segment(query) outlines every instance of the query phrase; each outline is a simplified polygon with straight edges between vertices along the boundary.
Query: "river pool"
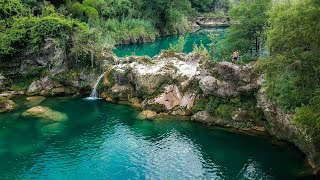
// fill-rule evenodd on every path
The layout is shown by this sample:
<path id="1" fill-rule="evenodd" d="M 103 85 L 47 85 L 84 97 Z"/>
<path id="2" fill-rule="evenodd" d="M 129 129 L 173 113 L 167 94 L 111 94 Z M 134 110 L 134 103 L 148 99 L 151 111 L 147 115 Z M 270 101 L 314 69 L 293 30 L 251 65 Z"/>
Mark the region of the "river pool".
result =
<path id="1" fill-rule="evenodd" d="M 149 43 L 139 44 L 135 44 L 123 45 L 117 46 L 114 52 L 117 56 L 122 57 L 133 55 L 143 56 L 146 55 L 152 57 L 159 54 L 161 50 L 165 50 L 169 49 L 171 43 L 172 44 L 174 45 L 178 43 L 179 36 L 175 35 L 176 36 L 169 36 L 158 38 L 155 42 Z M 199 46 L 202 42 L 208 50 L 209 48 L 209 44 L 212 42 L 208 36 L 210 33 L 217 34 L 220 36 L 216 39 L 216 43 L 222 39 L 224 38 L 224 34 L 227 28 L 211 28 L 209 29 L 202 29 L 196 32 L 190 33 L 183 35 L 185 41 L 184 42 L 184 48 L 183 52 L 188 53 L 192 52 L 194 44 L 198 45 Z"/>
<path id="2" fill-rule="evenodd" d="M 13 100 L 20 105 L 17 110 L 9 113 L 0 114 L 0 179 L 85 179 L 172 179 L 232 179 L 236 180 L 243 179 L 295 179 L 310 169 L 306 162 L 304 155 L 292 146 L 265 136 L 255 136 L 236 133 L 228 130 L 205 126 L 200 124 L 190 122 L 177 117 L 151 121 L 137 119 L 138 110 L 127 106 L 111 104 L 102 100 L 90 101 L 81 98 L 61 97 L 48 98 L 40 104 L 67 114 L 68 120 L 55 123 L 37 119 L 21 119 L 21 113 L 36 104 L 27 102 L 21 97 Z"/>

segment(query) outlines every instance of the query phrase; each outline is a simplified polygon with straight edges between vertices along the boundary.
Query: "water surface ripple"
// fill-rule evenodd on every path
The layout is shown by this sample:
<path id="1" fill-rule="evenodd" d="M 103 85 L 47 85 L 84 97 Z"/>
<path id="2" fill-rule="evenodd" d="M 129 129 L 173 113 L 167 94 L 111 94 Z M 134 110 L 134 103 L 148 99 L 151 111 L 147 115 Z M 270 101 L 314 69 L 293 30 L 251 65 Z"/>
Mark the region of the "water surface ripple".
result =
<path id="1" fill-rule="evenodd" d="M 16 100 L 20 105 L 18 110 L 14 112 L 0 115 L 0 175 L 1 179 L 111 179 L 236 179 L 295 179 L 308 168 L 302 154 L 292 147 L 284 143 L 276 143 L 271 138 L 242 135 L 177 119 L 146 121 L 136 119 L 138 111 L 126 106 L 109 104 L 101 100 L 97 101 L 88 101 L 78 98 L 49 98 L 40 104 L 65 113 L 70 117 L 68 121 L 56 123 L 50 123 L 43 120 L 29 119 L 23 119 L 19 116 L 29 106 L 21 98 Z"/>

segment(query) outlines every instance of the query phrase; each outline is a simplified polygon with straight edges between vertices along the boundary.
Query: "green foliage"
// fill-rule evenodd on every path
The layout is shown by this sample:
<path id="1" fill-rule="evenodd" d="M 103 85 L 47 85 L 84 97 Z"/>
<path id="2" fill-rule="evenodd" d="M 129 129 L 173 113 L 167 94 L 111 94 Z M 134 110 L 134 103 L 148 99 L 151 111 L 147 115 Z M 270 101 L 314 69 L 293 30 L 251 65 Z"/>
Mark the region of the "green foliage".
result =
<path id="1" fill-rule="evenodd" d="M 306 128 L 318 145 L 320 145 L 320 110 L 320 57 L 320 33 L 319 29 L 320 15 L 320 5 L 318 0 L 307 0 L 303 1 L 293 0 L 276 2 L 268 13 L 269 17 L 269 27 L 266 32 L 268 39 L 267 44 L 272 56 L 267 60 L 259 62 L 260 68 L 265 74 L 266 83 L 264 84 L 268 97 L 274 101 L 280 106 L 290 112 L 295 113 L 294 122 Z"/>
<path id="2" fill-rule="evenodd" d="M 159 29 L 162 34 L 172 34 L 183 33 L 188 30 L 189 27 L 187 21 L 187 16 L 191 11 L 192 10 L 191 6 L 191 2 L 188 0 L 146 0 L 143 4 L 142 9 L 145 9 L 146 15 L 147 18 L 152 19 L 152 20 L 157 28 Z"/>
<path id="3" fill-rule="evenodd" d="M 214 1 L 215 0 L 191 0 L 192 6 L 196 8 L 198 11 L 203 12 L 208 11 L 212 5 Z"/>
<path id="4" fill-rule="evenodd" d="M 196 16 L 200 16 L 205 18 L 208 19 L 215 19 L 226 18 L 228 17 L 224 11 L 222 10 L 215 12 L 211 12 L 201 13 Z"/>
<path id="5" fill-rule="evenodd" d="M 0 0 L 0 17 L 1 19 L 5 19 L 10 18 L 14 16 L 18 16 L 23 14 L 26 13 L 27 10 L 22 3 L 21 0 Z"/>
<path id="6" fill-rule="evenodd" d="M 37 79 L 37 77 L 30 77 L 24 76 L 20 76 L 18 77 L 13 79 L 12 83 L 11 84 L 10 90 L 17 91 L 27 91 L 28 89 L 28 88 L 33 81 Z"/>
<path id="7" fill-rule="evenodd" d="M 220 103 L 220 99 L 212 96 L 209 98 L 209 101 L 206 105 L 205 109 L 209 112 L 211 113 L 215 113 L 215 112 L 217 108 Z"/>
<path id="8" fill-rule="evenodd" d="M 216 45 L 215 41 L 217 37 L 218 39 L 219 34 L 214 34 L 212 33 L 207 36 L 210 38 L 211 42 L 209 45 L 210 49 L 209 54 L 209 58 L 212 59 L 213 59 L 215 54 L 216 49 Z"/>
<path id="9" fill-rule="evenodd" d="M 236 22 L 228 29 L 225 35 L 226 39 L 218 43 L 219 48 L 216 48 L 220 51 L 218 53 L 221 58 L 225 60 L 231 60 L 232 53 L 236 50 L 238 50 L 243 53 L 242 59 L 247 60 L 257 59 L 259 57 L 260 49 L 261 49 L 260 44 L 265 41 L 264 30 L 266 25 L 267 19 L 267 12 L 269 9 L 271 4 L 271 0 L 254 0 L 250 1 L 246 0 L 240 0 L 239 4 L 233 6 L 230 13 L 232 20 Z"/>
<path id="10" fill-rule="evenodd" d="M 8 98 L 6 97 L 0 96 L 0 104 L 4 103 L 8 101 Z"/>
<path id="11" fill-rule="evenodd" d="M 184 37 L 183 36 L 179 36 L 178 43 L 176 45 L 170 44 L 169 50 L 177 52 L 183 52 L 185 41 Z"/>
<path id="12" fill-rule="evenodd" d="M 206 99 L 202 98 L 204 97 L 199 97 L 199 99 L 196 99 L 194 105 L 192 107 L 191 112 L 194 114 L 200 111 L 201 111 L 205 110 L 207 105 L 206 106 L 207 102 Z"/>
<path id="13" fill-rule="evenodd" d="M 306 126 L 313 139 L 317 145 L 320 145 L 320 110 L 319 112 L 320 106 L 320 90 L 319 90 L 317 95 L 312 99 L 311 103 L 307 106 L 303 106 L 295 109 L 295 113 L 294 122 L 298 124 L 299 125 Z"/>
<path id="14" fill-rule="evenodd" d="M 152 23 L 146 20 L 140 19 L 139 19 L 126 18 L 121 21 L 120 21 L 116 19 L 110 19 L 106 21 L 101 23 L 101 26 L 105 32 L 105 33 L 110 35 L 117 43 L 126 42 L 137 42 L 152 41 L 156 39 L 159 35 L 157 31 L 152 24 Z"/>
<path id="15" fill-rule="evenodd" d="M 93 5 L 89 3 L 85 3 L 89 1 L 84 1 L 82 4 L 78 2 L 76 2 L 71 6 L 70 11 L 75 17 L 77 17 L 83 21 L 87 22 L 91 21 L 95 21 L 98 20 L 99 16 L 98 10 L 93 7 L 89 5 Z"/>
<path id="16" fill-rule="evenodd" d="M 197 44 L 194 44 L 193 47 L 193 53 L 198 56 L 201 56 L 203 60 L 207 60 L 209 56 L 208 50 L 207 49 L 202 42 L 201 40 L 199 47 Z"/>
<path id="17" fill-rule="evenodd" d="M 234 114 L 235 111 L 237 110 L 236 107 L 226 104 L 221 104 L 216 108 L 215 113 L 215 115 L 218 117 L 226 119 L 231 119 Z"/>
<path id="18" fill-rule="evenodd" d="M 289 110 L 293 110 L 297 107 L 308 104 L 313 97 L 316 89 L 320 87 L 320 63 L 319 59 L 320 55 L 320 39 L 319 41 L 320 32 L 318 26 L 320 8 L 316 3 L 318 2 L 311 0 L 306 1 L 292 1 L 279 3 L 275 4 L 269 13 L 270 17 L 269 21 L 270 27 L 267 32 L 268 38 L 268 46 L 271 52 L 272 57 L 268 60 L 264 62 L 261 62 L 262 68 L 266 74 L 267 83 L 266 85 L 268 94 L 270 98 L 275 99 L 278 104 Z"/>

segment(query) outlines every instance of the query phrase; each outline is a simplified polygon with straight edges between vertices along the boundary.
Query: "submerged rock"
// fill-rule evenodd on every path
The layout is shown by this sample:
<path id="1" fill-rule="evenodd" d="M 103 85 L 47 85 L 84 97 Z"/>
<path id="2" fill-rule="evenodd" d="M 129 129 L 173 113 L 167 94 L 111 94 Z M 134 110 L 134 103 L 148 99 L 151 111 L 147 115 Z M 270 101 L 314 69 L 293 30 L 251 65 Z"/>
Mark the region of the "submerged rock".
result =
<path id="1" fill-rule="evenodd" d="M 156 112 L 149 110 L 145 110 L 141 112 L 140 112 L 138 116 L 138 119 L 151 119 L 156 117 L 157 116 L 157 112 Z"/>
<path id="2" fill-rule="evenodd" d="M 39 103 L 43 102 L 46 98 L 42 96 L 30 96 L 32 97 L 28 97 L 27 96 L 26 101 L 31 102 L 35 102 Z"/>
<path id="3" fill-rule="evenodd" d="M 38 106 L 31 108 L 26 111 L 23 114 L 22 112 L 22 117 L 27 118 L 34 118 L 47 120 L 52 121 L 64 121 L 68 119 L 67 115 L 64 113 L 53 110 L 48 107 Z"/>

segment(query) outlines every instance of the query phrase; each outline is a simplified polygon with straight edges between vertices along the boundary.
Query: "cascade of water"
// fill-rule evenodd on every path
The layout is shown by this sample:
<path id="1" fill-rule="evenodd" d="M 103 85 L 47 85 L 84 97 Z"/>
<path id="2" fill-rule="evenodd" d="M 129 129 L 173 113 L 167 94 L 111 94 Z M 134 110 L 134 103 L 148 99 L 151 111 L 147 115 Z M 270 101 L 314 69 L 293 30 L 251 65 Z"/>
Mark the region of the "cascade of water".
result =
<path id="1" fill-rule="evenodd" d="M 92 91 L 90 95 L 87 99 L 94 100 L 99 99 L 98 95 L 97 88 L 101 80 L 106 73 L 108 71 L 106 71 L 100 76 L 99 77 L 96 82 Z"/>

